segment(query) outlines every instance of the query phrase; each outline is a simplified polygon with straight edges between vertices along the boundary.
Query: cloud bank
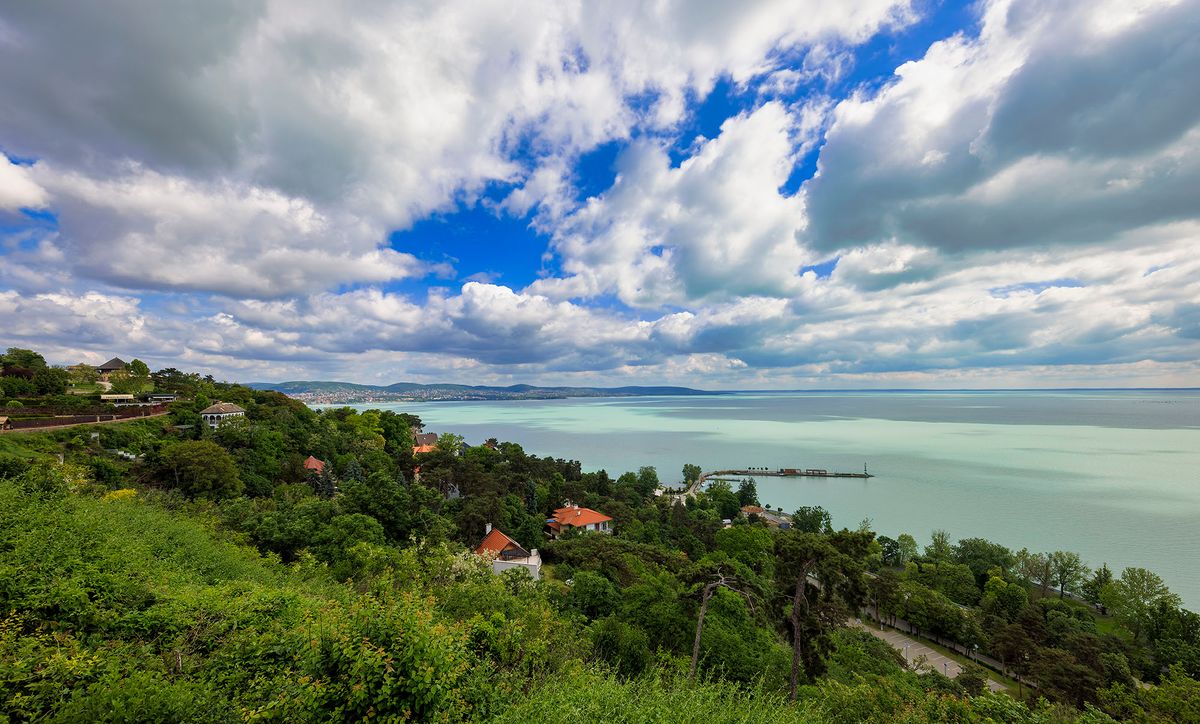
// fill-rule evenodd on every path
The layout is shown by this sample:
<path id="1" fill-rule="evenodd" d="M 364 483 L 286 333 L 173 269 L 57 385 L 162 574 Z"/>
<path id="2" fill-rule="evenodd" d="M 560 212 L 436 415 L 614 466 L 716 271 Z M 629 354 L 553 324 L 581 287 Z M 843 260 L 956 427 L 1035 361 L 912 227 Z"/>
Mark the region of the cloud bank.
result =
<path id="1" fill-rule="evenodd" d="M 949 29 L 882 78 L 854 76 L 872 52 L 930 23 L 918 5 L 871 0 L 843 3 L 352 3 L 308 7 L 274 2 L 61 8 L 23 3 L 0 13 L 0 343 L 43 348 L 60 363 L 125 354 L 236 378 L 679 383 L 713 387 L 1038 384 L 1196 384 L 1200 330 L 1200 95 L 1185 92 L 1200 61 L 1200 3 L 995 0 L 977 5 L 971 26 Z M 471 262 L 472 237 L 448 255 L 402 241 L 419 221 L 480 210 L 526 230 L 511 256 L 541 255 L 537 278 L 523 287 Z M 589 159 L 605 152 L 613 159 L 597 171 Z"/>

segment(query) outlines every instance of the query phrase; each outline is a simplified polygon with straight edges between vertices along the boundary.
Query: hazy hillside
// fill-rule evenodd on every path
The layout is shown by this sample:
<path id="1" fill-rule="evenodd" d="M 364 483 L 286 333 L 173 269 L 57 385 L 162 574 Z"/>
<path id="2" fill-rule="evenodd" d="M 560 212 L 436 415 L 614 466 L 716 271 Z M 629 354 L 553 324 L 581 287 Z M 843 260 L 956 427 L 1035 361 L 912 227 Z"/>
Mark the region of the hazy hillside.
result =
<path id="1" fill-rule="evenodd" d="M 261 390 L 273 390 L 308 401 L 325 402 L 384 401 L 390 399 L 402 400 L 541 399 L 576 397 L 647 396 L 686 396 L 724 394 L 679 386 L 628 386 L 607 388 L 597 387 L 544 386 L 524 384 L 505 386 L 468 385 L 444 383 L 426 384 L 399 382 L 384 386 L 334 381 L 287 381 L 283 382 L 250 382 L 246 386 Z"/>

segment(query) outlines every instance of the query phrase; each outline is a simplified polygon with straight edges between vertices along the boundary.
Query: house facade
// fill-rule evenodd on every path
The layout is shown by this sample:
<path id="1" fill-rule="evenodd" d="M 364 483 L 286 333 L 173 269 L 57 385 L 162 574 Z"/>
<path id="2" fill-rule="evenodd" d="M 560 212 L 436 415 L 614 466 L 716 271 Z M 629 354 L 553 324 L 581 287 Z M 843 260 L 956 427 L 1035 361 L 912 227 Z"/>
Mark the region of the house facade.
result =
<path id="1" fill-rule="evenodd" d="M 568 530 L 573 529 L 590 531 L 611 534 L 613 530 L 612 525 L 612 518 L 600 512 L 573 504 L 568 504 L 554 511 L 554 517 L 547 520 L 547 526 L 552 536 L 556 538 Z"/>
<path id="2" fill-rule="evenodd" d="M 236 404 L 230 403 L 218 402 L 202 410 L 200 414 L 205 423 L 212 429 L 216 429 L 219 425 L 228 420 L 244 416 L 245 410 Z"/>
<path id="3" fill-rule="evenodd" d="M 492 527 L 490 523 L 485 526 L 485 537 L 474 552 L 491 560 L 493 574 L 497 575 L 514 568 L 522 568 L 529 572 L 534 581 L 540 579 L 541 558 L 537 549 L 527 550 L 514 540 L 499 530 Z"/>

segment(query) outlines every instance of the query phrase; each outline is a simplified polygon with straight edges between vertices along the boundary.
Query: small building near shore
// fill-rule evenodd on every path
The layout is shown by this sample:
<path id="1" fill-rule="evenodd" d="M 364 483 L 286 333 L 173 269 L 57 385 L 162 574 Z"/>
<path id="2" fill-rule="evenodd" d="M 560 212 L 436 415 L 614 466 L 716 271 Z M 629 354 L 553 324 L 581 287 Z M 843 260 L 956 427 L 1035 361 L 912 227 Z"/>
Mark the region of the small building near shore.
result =
<path id="1" fill-rule="evenodd" d="M 569 503 L 563 507 L 555 510 L 554 517 L 547 520 L 547 525 L 552 536 L 557 537 L 568 530 L 573 529 L 591 531 L 609 534 L 613 533 L 612 522 L 613 518 L 594 510 Z"/>

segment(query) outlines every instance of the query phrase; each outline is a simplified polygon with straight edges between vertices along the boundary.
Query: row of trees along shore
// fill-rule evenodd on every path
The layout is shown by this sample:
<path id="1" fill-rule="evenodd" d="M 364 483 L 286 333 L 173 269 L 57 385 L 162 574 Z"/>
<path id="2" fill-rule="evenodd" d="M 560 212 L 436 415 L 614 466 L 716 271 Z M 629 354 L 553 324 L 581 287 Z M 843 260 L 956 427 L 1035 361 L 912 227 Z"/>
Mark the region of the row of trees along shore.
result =
<path id="1" fill-rule="evenodd" d="M 475 447 L 445 432 L 432 452 L 412 455 L 418 416 L 394 411 L 313 410 L 290 398 L 173 370 L 152 373 L 155 388 L 183 395 L 167 416 L 113 425 L 0 436 L 0 708 L 9 719 L 99 720 L 138 719 L 214 721 L 388 718 L 518 721 L 674 720 L 680 717 L 718 721 L 1198 721 L 1200 711 L 1200 620 L 1149 570 L 1090 570 L 1070 552 L 1037 553 L 938 532 L 922 547 L 911 535 L 876 535 L 870 522 L 836 530 L 829 512 L 813 507 L 794 511 L 789 531 L 740 510 L 759 501 L 754 481 L 716 482 L 687 502 L 656 494 L 662 483 L 651 466 L 613 476 L 569 460 L 527 454 L 518 444 L 493 440 Z M 883 617 L 993 659 L 1032 686 L 992 694 L 981 671 L 970 666 L 957 680 L 918 670 L 886 643 L 846 623 L 875 607 Z M 493 577 L 485 560 L 471 553 L 489 523 L 544 556 L 540 582 L 517 570 Z M 567 499 L 612 516 L 616 533 L 546 537 L 545 519 Z M 217 399 L 242 406 L 247 415 L 210 430 L 198 413 Z M 303 467 L 309 455 L 326 463 L 320 475 Z"/>

